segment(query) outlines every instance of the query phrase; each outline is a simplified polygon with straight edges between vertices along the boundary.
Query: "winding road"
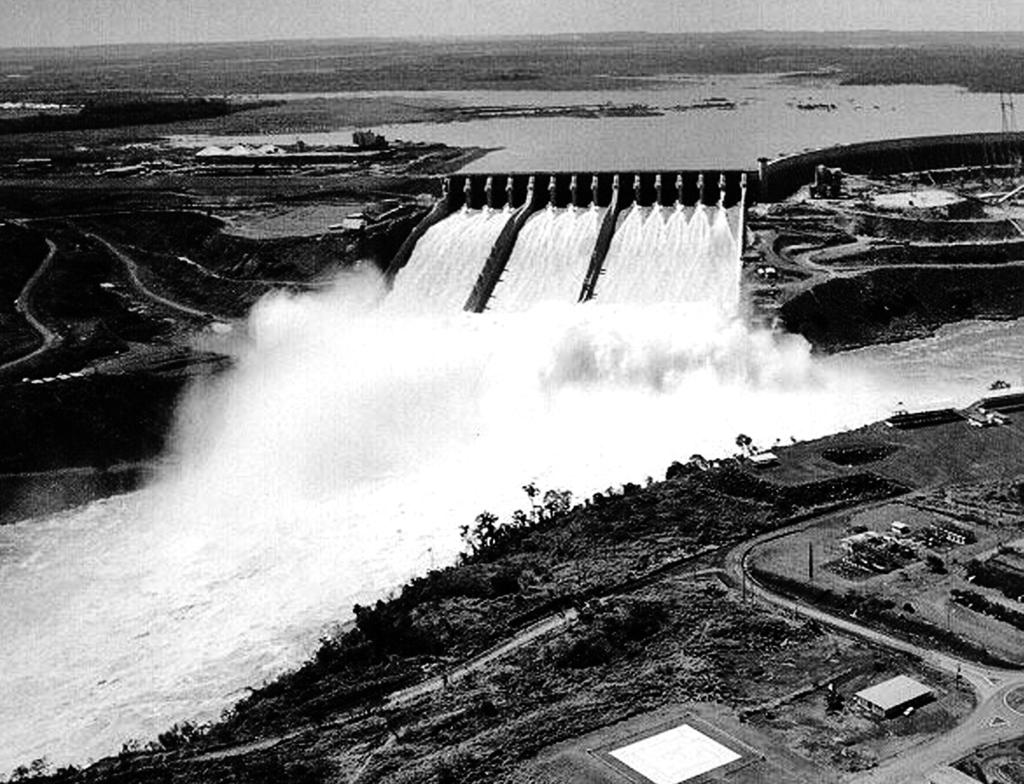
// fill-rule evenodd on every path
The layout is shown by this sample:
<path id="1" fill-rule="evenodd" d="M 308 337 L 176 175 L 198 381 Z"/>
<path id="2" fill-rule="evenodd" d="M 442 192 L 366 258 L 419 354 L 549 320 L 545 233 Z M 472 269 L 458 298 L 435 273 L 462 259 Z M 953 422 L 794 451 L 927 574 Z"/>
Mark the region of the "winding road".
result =
<path id="1" fill-rule="evenodd" d="M 216 320 L 222 317 L 215 314 L 188 306 L 155 293 L 144 284 L 141 279 L 137 262 L 107 240 L 92 232 L 83 232 L 83 235 L 99 243 L 125 267 L 134 288 L 150 300 L 179 312 L 206 320 Z"/>
<path id="2" fill-rule="evenodd" d="M 36 358 L 52 348 L 60 341 L 61 336 L 38 318 L 34 310 L 32 300 L 34 289 L 39 282 L 49 269 L 57 253 L 57 245 L 47 237 L 45 241 L 48 248 L 48 253 L 24 286 L 15 301 L 15 309 L 40 336 L 43 342 L 41 346 L 24 356 L 1 365 L 0 371 L 13 371 L 20 367 L 28 364 Z"/>

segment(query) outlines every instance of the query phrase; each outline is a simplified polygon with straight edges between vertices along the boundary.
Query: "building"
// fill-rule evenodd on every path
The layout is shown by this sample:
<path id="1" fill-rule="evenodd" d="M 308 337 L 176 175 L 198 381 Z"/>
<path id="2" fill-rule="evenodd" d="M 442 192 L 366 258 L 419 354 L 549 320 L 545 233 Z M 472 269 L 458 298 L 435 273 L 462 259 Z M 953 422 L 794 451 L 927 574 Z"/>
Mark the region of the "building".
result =
<path id="1" fill-rule="evenodd" d="M 980 411 L 968 414 L 968 424 L 973 427 L 984 428 L 1003 425 L 1008 421 L 1007 417 L 1003 414 L 997 411 Z"/>
<path id="2" fill-rule="evenodd" d="M 369 130 L 359 130 L 352 133 L 353 145 L 361 149 L 380 149 L 387 146 L 387 141 L 385 137 Z"/>
<path id="3" fill-rule="evenodd" d="M 900 429 L 911 429 L 921 427 L 933 426 L 958 421 L 964 418 L 961 413 L 951 408 L 937 409 L 911 412 L 905 411 L 899 411 L 884 421 L 887 426 Z"/>
<path id="4" fill-rule="evenodd" d="M 976 542 L 977 538 L 973 531 L 950 521 L 935 521 L 933 526 L 939 535 L 951 544 L 959 546 Z"/>
<path id="5" fill-rule="evenodd" d="M 362 212 L 355 212 L 349 214 L 343 218 L 340 224 L 340 228 L 346 230 L 362 230 L 368 225 L 369 221 L 368 217 Z"/>
<path id="6" fill-rule="evenodd" d="M 995 390 L 976 404 L 981 413 L 996 412 L 1004 413 L 1024 410 L 1024 392 L 1018 387 L 1007 387 L 999 390 Z"/>
<path id="7" fill-rule="evenodd" d="M 911 532 L 910 528 L 907 524 L 900 521 L 895 521 L 891 523 L 890 529 L 893 535 L 899 538 L 905 538 L 909 536 Z"/>
<path id="8" fill-rule="evenodd" d="M 779 465 L 779 458 L 775 453 L 768 451 L 755 453 L 750 456 L 750 461 L 754 468 L 766 468 Z"/>
<path id="9" fill-rule="evenodd" d="M 854 701 L 873 715 L 885 718 L 890 718 L 907 712 L 912 709 L 932 701 L 935 697 L 932 689 L 904 675 L 899 675 L 889 680 L 858 692 L 854 696 Z"/>

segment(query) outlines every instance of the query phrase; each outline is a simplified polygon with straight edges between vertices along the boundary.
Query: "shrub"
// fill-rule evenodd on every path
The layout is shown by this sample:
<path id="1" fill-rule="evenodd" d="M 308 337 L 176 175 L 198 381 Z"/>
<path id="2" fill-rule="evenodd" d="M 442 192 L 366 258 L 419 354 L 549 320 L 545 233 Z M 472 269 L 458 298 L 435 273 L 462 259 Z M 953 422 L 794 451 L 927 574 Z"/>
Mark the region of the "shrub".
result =
<path id="1" fill-rule="evenodd" d="M 926 563 L 930 571 L 937 574 L 946 574 L 948 570 L 943 560 L 938 556 L 934 554 L 928 554 L 926 558 Z"/>

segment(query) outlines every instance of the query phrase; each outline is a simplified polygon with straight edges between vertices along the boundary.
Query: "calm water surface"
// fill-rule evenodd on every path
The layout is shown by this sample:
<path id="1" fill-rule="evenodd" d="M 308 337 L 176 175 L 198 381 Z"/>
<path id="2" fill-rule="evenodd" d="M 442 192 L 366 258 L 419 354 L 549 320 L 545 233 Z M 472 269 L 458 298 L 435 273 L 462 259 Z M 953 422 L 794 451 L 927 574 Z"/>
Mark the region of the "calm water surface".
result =
<path id="1" fill-rule="evenodd" d="M 665 110 L 663 116 L 586 119 L 568 117 L 488 119 L 451 123 L 418 123 L 379 126 L 375 129 L 392 139 L 503 148 L 469 165 L 467 171 L 514 171 L 694 167 L 754 168 L 758 157 L 773 157 L 841 143 L 908 136 L 1000 130 L 1001 120 L 998 95 L 970 93 L 956 86 L 842 86 L 827 78 L 786 79 L 777 75 L 670 76 L 628 89 L 574 92 L 494 91 L 441 91 L 421 93 L 375 93 L 392 97 L 426 98 L 466 106 L 552 106 L 612 103 L 619 105 L 639 103 Z M 248 136 L 177 136 L 173 142 L 193 146 L 250 142 L 295 143 L 296 134 Z M 303 133 L 300 138 L 311 144 L 350 143 L 352 128 L 326 133 Z M 724 98 L 735 103 L 735 109 L 677 109 L 711 99 Z M 323 97 L 343 97 L 354 94 L 339 93 Z"/>

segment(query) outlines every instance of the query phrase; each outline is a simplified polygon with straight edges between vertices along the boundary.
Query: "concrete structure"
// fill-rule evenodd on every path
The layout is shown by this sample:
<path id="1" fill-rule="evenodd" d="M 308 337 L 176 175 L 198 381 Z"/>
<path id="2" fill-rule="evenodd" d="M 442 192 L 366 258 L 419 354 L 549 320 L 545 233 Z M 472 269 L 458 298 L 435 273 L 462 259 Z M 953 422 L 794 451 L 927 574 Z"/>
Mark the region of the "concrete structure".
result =
<path id="1" fill-rule="evenodd" d="M 344 217 L 340 224 L 340 228 L 347 230 L 360 230 L 366 227 L 369 221 L 365 214 L 361 212 L 355 212 Z"/>
<path id="2" fill-rule="evenodd" d="M 504 270 L 519 232 L 531 214 L 547 206 L 603 207 L 607 208 L 581 289 L 579 301 L 591 300 L 622 210 L 632 205 L 693 206 L 700 204 L 730 208 L 755 201 L 750 188 L 756 173 L 737 170 L 667 172 L 650 171 L 627 173 L 606 172 L 566 173 L 458 174 L 445 176 L 441 181 L 441 198 L 395 255 L 385 274 L 390 283 L 410 259 L 415 242 L 432 226 L 460 208 L 480 209 L 484 207 L 515 210 L 515 215 L 494 245 L 465 306 L 466 311 L 483 312 Z M 742 209 L 738 235 L 744 237 Z"/>
<path id="3" fill-rule="evenodd" d="M 901 411 L 886 419 L 884 423 L 889 427 L 901 429 L 910 429 L 944 424 L 964 419 L 963 413 L 951 408 L 937 409 L 911 412 Z"/>
<path id="4" fill-rule="evenodd" d="M 933 700 L 934 696 L 932 689 L 904 675 L 899 675 L 889 680 L 858 692 L 854 696 L 854 701 L 874 715 L 886 718 L 894 717 Z"/>
<path id="5" fill-rule="evenodd" d="M 880 210 L 896 211 L 902 214 L 908 214 L 924 219 L 969 219 L 984 216 L 984 211 L 977 201 L 970 201 L 947 190 L 935 189 L 923 189 L 914 191 L 907 191 L 874 195 L 871 200 L 872 206 Z"/>
<path id="6" fill-rule="evenodd" d="M 741 755 L 688 725 L 685 724 L 610 752 L 610 756 L 622 763 L 654 784 L 680 784 L 741 759 Z"/>
<path id="7" fill-rule="evenodd" d="M 1017 166 L 1024 152 L 1024 132 L 959 134 L 882 140 L 841 145 L 784 157 L 765 164 L 759 179 L 758 197 L 760 201 L 781 201 L 797 192 L 800 188 L 814 180 L 815 172 L 819 165 L 841 168 L 848 175 L 882 175 L 902 172 L 969 167 Z"/>
<path id="8" fill-rule="evenodd" d="M 983 413 L 988 412 L 1008 412 L 1024 410 L 1024 391 L 1017 387 L 1013 387 L 1002 390 L 994 391 L 976 404 L 977 408 Z"/>
<path id="9" fill-rule="evenodd" d="M 765 468 L 775 466 L 779 464 L 779 458 L 774 452 L 768 451 L 753 454 L 750 457 L 750 461 L 754 468 Z"/>
<path id="10" fill-rule="evenodd" d="M 845 537 L 839 540 L 841 546 L 845 553 L 849 555 L 854 553 L 858 548 L 872 544 L 877 542 L 883 538 L 877 531 L 865 531 Z"/>
<path id="11" fill-rule="evenodd" d="M 973 531 L 949 521 L 937 521 L 932 525 L 938 533 L 948 542 L 955 545 L 962 545 L 976 542 L 977 538 Z"/>
<path id="12" fill-rule="evenodd" d="M 944 766 L 931 771 L 928 775 L 927 780 L 929 784 L 980 784 L 976 779 L 954 768 L 948 766 Z"/>
<path id="13" fill-rule="evenodd" d="M 690 206 L 700 203 L 710 206 L 721 204 L 729 208 L 741 202 L 748 204 L 756 200 L 756 172 L 741 170 L 709 170 L 675 171 L 487 173 L 455 174 L 444 177 L 443 193 L 453 210 L 466 206 L 476 209 L 486 206 L 497 208 L 508 206 L 516 208 L 526 205 L 528 193 L 534 201 L 534 210 L 551 204 L 561 207 L 573 205 L 583 207 L 594 205 L 622 209 L 633 204 L 671 206 L 675 204 Z"/>

